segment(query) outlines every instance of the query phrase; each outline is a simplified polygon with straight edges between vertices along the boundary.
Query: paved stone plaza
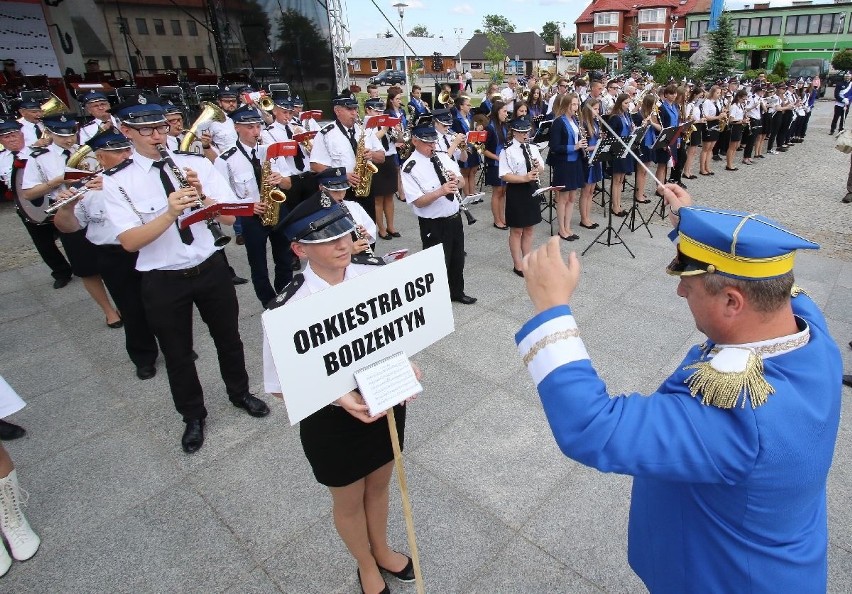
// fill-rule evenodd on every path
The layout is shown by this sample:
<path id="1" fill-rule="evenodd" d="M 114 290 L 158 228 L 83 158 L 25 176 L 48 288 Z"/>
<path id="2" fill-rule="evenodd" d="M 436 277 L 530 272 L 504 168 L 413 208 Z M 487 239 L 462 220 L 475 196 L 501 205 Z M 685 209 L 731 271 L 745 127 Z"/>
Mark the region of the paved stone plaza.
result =
<path id="1" fill-rule="evenodd" d="M 5 444 L 17 464 L 21 485 L 31 493 L 26 515 L 43 540 L 39 553 L 29 562 L 16 562 L 0 583 L 0 593 L 203 592 L 322 594 L 358 592 L 355 566 L 333 529 L 328 492 L 315 482 L 282 404 L 263 394 L 274 410 L 268 418 L 253 419 L 229 404 L 220 378 L 213 344 L 198 318 L 194 346 L 210 413 L 203 450 L 186 456 L 178 444 L 184 426 L 173 408 L 162 360 L 155 379 L 139 382 L 124 350 L 121 330 L 110 330 L 78 280 L 57 291 L 11 207 L 0 206 L 1 373 L 29 404 L 10 419 L 27 427 L 28 437 Z M 467 292 L 480 300 L 473 306 L 454 305 L 456 332 L 415 357 L 424 370 L 425 393 L 409 408 L 406 465 L 426 588 L 429 593 L 524 594 L 645 591 L 626 563 L 626 526 L 631 482 L 628 477 L 598 473 L 562 457 L 553 441 L 532 383 L 515 350 L 513 335 L 532 312 L 521 279 L 512 274 L 506 232 L 492 228 L 488 203 L 473 207 L 479 223 L 466 229 L 468 258 L 466 266 Z M 825 247 L 798 257 L 796 279 L 822 306 L 848 369 L 852 370 L 852 240 L 852 204 L 840 205 L 850 164 L 827 133 L 832 103 L 819 102 L 805 143 L 731 173 L 715 162 L 716 176 L 689 181 L 689 192 L 702 204 L 756 211 L 776 218 Z M 582 283 L 573 304 L 591 358 L 612 391 L 652 391 L 702 336 L 695 330 L 686 303 L 675 295 L 676 282 L 663 271 L 673 252 L 660 221 L 625 237 L 635 259 L 621 246 L 594 246 L 583 259 Z M 852 422 L 843 418 L 829 488 L 830 592 L 852 592 Z M 241 328 L 253 390 L 261 393 L 260 307 L 249 284 L 237 288 L 241 303 Z M 400 247 L 419 248 L 416 222 L 407 206 L 397 205 L 402 239 L 378 242 L 379 253 Z M 398 494 L 394 482 L 390 530 L 393 545 L 408 551 Z M 250 276 L 243 249 L 231 243 L 226 250 L 241 276 Z M 562 248 L 583 250 L 596 234 L 575 225 L 581 240 Z M 390 579 L 393 592 L 414 593 L 416 587 Z M 547 224 L 540 224 L 536 244 L 548 237 Z M 606 223 L 598 205 L 594 220 Z"/>

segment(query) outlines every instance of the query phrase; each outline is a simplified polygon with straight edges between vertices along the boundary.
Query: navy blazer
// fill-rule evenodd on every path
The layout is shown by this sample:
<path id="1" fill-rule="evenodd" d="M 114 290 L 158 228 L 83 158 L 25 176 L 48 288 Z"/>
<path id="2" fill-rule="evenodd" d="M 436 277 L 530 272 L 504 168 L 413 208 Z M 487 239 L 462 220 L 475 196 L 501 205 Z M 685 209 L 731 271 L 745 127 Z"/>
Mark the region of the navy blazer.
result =
<path id="1" fill-rule="evenodd" d="M 577 160 L 580 153 L 575 148 L 578 141 L 571 127 L 567 122 L 567 116 L 562 116 L 555 119 L 550 130 L 549 151 L 547 162 L 550 165 L 563 162 L 572 162 Z"/>

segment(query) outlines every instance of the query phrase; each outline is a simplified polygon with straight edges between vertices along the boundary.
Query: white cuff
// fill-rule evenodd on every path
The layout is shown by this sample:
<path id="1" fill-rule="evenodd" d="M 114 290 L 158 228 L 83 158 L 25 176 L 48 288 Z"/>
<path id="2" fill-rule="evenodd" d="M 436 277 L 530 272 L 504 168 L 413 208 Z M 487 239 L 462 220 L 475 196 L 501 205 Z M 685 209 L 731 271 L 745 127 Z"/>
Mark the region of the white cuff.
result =
<path id="1" fill-rule="evenodd" d="M 574 316 L 564 315 L 549 320 L 529 333 L 518 345 L 519 351 L 536 386 L 542 381 L 553 371 L 560 366 L 580 360 L 586 360 L 590 358 L 580 337 Z"/>

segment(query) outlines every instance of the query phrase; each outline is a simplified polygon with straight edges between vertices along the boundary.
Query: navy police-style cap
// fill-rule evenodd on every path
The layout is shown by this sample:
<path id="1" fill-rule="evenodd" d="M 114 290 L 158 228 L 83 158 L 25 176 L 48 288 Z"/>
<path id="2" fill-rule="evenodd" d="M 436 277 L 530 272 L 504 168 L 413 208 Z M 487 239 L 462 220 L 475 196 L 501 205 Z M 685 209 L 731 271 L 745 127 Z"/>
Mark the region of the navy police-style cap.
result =
<path id="1" fill-rule="evenodd" d="M 180 106 L 176 105 L 170 100 L 161 98 L 161 105 L 163 108 L 165 114 L 182 114 L 183 112 Z"/>
<path id="2" fill-rule="evenodd" d="M 287 110 L 293 110 L 293 103 L 288 94 L 280 92 L 275 92 L 277 93 L 273 93 L 271 97 L 274 104 L 278 107 Z"/>
<path id="3" fill-rule="evenodd" d="M 298 107 L 300 108 L 304 106 L 304 102 L 298 95 L 294 98 L 293 103 L 294 107 Z"/>
<path id="4" fill-rule="evenodd" d="M 417 118 L 416 122 L 412 128 L 412 136 L 424 142 L 437 142 L 438 138 L 438 135 L 432 122 L 432 116 L 429 114 L 422 114 Z"/>
<path id="5" fill-rule="evenodd" d="M 22 125 L 11 115 L 0 115 L 0 135 L 7 134 L 21 129 Z"/>
<path id="6" fill-rule="evenodd" d="M 95 150 L 123 150 L 131 147 L 131 142 L 124 135 L 111 127 L 104 130 L 100 131 L 89 139 L 85 144 Z"/>
<path id="7" fill-rule="evenodd" d="M 223 89 L 220 89 L 217 94 L 217 99 L 237 99 L 238 95 L 237 91 L 227 88 Z"/>
<path id="8" fill-rule="evenodd" d="M 107 96 L 101 92 L 93 91 L 89 91 L 80 96 L 78 99 L 79 102 L 84 105 L 91 103 L 102 101 L 107 102 L 108 100 Z"/>
<path id="9" fill-rule="evenodd" d="M 340 106 L 352 109 L 357 109 L 358 105 L 357 100 L 350 94 L 341 94 L 333 98 L 332 101 L 333 106 Z"/>
<path id="10" fill-rule="evenodd" d="M 802 249 L 819 249 L 818 245 L 796 234 L 774 221 L 760 215 L 692 206 L 680 208 L 678 212 L 680 220 L 678 227 L 672 234 L 676 233 L 678 238 L 678 253 L 667 269 L 668 274 L 682 276 L 715 273 L 746 280 L 762 280 L 780 276 L 793 270 L 795 251 Z"/>
<path id="11" fill-rule="evenodd" d="M 233 120 L 234 124 L 258 124 L 263 123 L 263 119 L 259 111 L 252 106 L 244 105 L 227 115 Z"/>
<path id="12" fill-rule="evenodd" d="M 20 101 L 18 105 L 18 109 L 41 109 L 41 102 L 37 100 L 32 98 L 27 98 L 29 99 L 24 99 Z"/>
<path id="13" fill-rule="evenodd" d="M 350 186 L 347 176 L 346 168 L 340 167 L 329 167 L 318 174 L 317 178 L 318 184 L 331 190 L 347 190 Z"/>
<path id="14" fill-rule="evenodd" d="M 42 121 L 44 125 L 51 133 L 62 136 L 71 136 L 76 134 L 77 130 L 77 122 L 73 116 L 66 114 L 60 114 L 43 118 Z"/>
<path id="15" fill-rule="evenodd" d="M 510 130 L 517 132 L 529 132 L 531 129 L 531 125 L 530 121 L 523 117 L 517 117 L 512 120 L 509 124 Z"/>
<path id="16" fill-rule="evenodd" d="M 453 116 L 450 110 L 445 108 L 440 109 L 435 109 L 432 113 L 433 120 L 448 126 L 452 125 Z"/>
<path id="17" fill-rule="evenodd" d="M 378 98 L 370 98 L 365 101 L 365 108 L 366 108 L 378 111 L 384 111 L 385 107 L 385 103 L 382 99 Z"/>
<path id="18" fill-rule="evenodd" d="M 120 104 L 113 109 L 114 115 L 125 124 L 132 126 L 142 126 L 150 124 L 165 123 L 165 110 L 160 104 L 141 95 Z"/>
<path id="19" fill-rule="evenodd" d="M 336 202 L 328 195 L 318 192 L 295 207 L 281 222 L 286 236 L 292 241 L 304 243 L 322 243 L 335 240 L 354 231 L 355 227 L 347 212 L 342 205 Z"/>

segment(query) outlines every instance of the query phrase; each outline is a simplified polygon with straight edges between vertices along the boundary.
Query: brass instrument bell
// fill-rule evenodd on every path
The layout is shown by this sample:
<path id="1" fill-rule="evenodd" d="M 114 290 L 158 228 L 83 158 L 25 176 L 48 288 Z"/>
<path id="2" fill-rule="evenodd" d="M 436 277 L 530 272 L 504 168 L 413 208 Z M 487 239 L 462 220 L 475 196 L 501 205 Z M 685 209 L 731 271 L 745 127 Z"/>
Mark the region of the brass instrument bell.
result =
<path id="1" fill-rule="evenodd" d="M 59 98 L 55 94 L 51 94 L 50 98 L 39 106 L 42 111 L 42 117 L 48 117 L 65 113 L 70 111 L 66 104 Z"/>

